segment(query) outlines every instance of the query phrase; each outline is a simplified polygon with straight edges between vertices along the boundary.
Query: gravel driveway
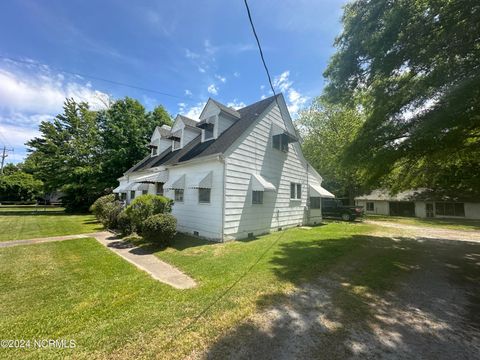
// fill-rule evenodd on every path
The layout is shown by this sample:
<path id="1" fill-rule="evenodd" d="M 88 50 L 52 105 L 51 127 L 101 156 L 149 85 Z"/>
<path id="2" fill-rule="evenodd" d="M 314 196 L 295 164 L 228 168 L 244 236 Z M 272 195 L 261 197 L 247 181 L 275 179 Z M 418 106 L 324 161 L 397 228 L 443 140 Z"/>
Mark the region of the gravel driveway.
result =
<path id="1" fill-rule="evenodd" d="M 314 283 L 301 286 L 296 291 L 256 314 L 218 340 L 215 345 L 199 357 L 215 359 L 331 359 L 480 359 L 480 233 L 416 227 L 395 224 L 391 226 L 382 222 L 388 233 L 376 234 L 371 241 L 376 250 L 366 249 L 365 256 L 375 260 L 375 256 L 381 256 L 382 251 L 408 251 L 407 261 L 394 265 L 407 268 L 404 276 L 399 277 L 388 291 L 361 288 L 350 279 L 367 264 L 361 259 L 353 262 L 348 259 L 337 265 Z"/>

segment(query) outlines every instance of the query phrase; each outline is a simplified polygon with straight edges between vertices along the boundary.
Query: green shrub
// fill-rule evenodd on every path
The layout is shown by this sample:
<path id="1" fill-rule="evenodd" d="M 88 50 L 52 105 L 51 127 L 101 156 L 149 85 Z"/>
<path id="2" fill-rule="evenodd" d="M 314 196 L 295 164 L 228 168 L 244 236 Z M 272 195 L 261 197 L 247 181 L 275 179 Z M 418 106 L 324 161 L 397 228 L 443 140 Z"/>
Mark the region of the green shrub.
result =
<path id="1" fill-rule="evenodd" d="M 142 235 L 145 240 L 162 245 L 166 245 L 170 244 L 174 237 L 176 233 L 176 226 L 177 222 L 174 216 L 170 214 L 157 214 L 149 217 L 143 222 L 142 227 Z"/>
<path id="2" fill-rule="evenodd" d="M 99 198 L 94 202 L 90 208 L 92 212 L 96 217 L 105 227 L 110 229 L 117 228 L 118 224 L 117 223 L 119 214 L 122 212 L 122 207 L 121 202 L 117 201 L 114 194 L 110 194 Z"/>
<path id="3" fill-rule="evenodd" d="M 160 214 L 172 212 L 171 211 L 173 201 L 160 195 L 145 194 L 147 195 L 142 195 L 134 199 L 131 203 L 126 209 L 126 213 L 130 219 L 133 231 L 141 232 L 143 222 L 149 217 L 156 214 Z"/>
<path id="4" fill-rule="evenodd" d="M 125 236 L 130 235 L 133 231 L 131 220 L 125 211 L 123 211 L 118 214 L 117 219 L 117 228 L 121 233 L 121 235 Z"/>

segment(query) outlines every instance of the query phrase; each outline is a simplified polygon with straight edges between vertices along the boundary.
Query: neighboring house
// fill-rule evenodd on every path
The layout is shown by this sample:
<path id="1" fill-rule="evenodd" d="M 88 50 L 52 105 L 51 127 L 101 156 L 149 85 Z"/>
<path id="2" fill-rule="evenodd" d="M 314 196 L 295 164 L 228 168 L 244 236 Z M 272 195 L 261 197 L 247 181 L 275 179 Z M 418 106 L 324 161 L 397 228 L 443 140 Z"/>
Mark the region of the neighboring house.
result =
<path id="1" fill-rule="evenodd" d="M 135 197 L 143 193 L 162 194 L 175 200 L 172 212 L 177 219 L 179 231 L 221 241 L 249 237 L 285 228 L 306 224 L 315 224 L 321 221 L 321 197 L 335 197 L 321 186 L 322 178 L 307 162 L 302 153 L 298 137 L 281 93 L 238 110 L 224 106 L 211 98 L 207 101 L 198 122 L 181 115 L 177 116 L 172 127 L 162 126 L 155 129 L 150 145 L 151 154 L 130 169 L 119 180 L 120 186 L 115 189 L 128 203 Z"/>
<path id="2" fill-rule="evenodd" d="M 436 195 L 431 191 L 424 189 L 419 189 L 402 192 L 396 195 L 390 195 L 388 191 L 384 190 L 374 190 L 370 194 L 355 197 L 355 205 L 363 206 L 366 214 L 373 214 L 399 216 L 419 217 L 423 218 L 427 217 L 450 218 L 480 219 L 480 202 L 478 201 Z"/>

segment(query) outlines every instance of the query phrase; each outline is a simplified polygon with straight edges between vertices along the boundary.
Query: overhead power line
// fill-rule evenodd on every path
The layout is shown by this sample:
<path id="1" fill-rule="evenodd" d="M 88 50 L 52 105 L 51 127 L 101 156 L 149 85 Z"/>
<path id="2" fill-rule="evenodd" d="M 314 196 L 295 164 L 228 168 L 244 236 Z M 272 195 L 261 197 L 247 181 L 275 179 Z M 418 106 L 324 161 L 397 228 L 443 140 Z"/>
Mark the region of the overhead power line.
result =
<path id="1" fill-rule="evenodd" d="M 253 22 L 250 10 L 247 0 L 243 0 L 247 11 L 248 17 L 254 36 L 256 40 L 262 62 L 266 72 L 270 86 L 274 96 L 276 96 L 276 93 L 274 89 L 270 74 L 267 66 L 266 63 L 258 36 Z"/>
<path id="2" fill-rule="evenodd" d="M 0 59 L 6 60 L 21 64 L 33 65 L 38 67 L 42 66 L 46 66 L 50 69 L 54 70 L 61 73 L 87 78 L 104 82 L 112 84 L 144 91 L 153 93 L 178 99 L 187 100 L 191 100 L 186 98 L 173 94 L 153 89 L 151 89 L 114 80 L 112 80 L 101 77 L 76 72 L 50 66 L 45 64 L 23 60 L 6 56 L 0 55 Z"/>

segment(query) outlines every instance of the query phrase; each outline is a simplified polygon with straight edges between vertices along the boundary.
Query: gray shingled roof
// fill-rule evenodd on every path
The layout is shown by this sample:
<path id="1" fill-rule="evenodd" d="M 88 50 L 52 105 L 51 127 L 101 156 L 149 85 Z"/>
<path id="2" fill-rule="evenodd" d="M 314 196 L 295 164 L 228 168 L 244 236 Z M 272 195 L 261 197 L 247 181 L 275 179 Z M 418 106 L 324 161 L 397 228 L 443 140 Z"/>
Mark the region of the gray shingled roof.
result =
<path id="1" fill-rule="evenodd" d="M 239 118 L 241 117 L 240 112 L 232 108 L 226 106 L 211 98 L 208 100 L 210 100 L 216 104 L 221 110 L 237 118 Z"/>
<path id="2" fill-rule="evenodd" d="M 197 121 L 180 114 L 177 116 L 180 117 L 184 123 L 186 125 L 192 127 L 197 127 L 195 126 L 199 123 Z"/>
<path id="3" fill-rule="evenodd" d="M 198 136 L 181 149 L 173 151 L 169 149 L 154 157 L 149 156 L 138 163 L 126 172 L 137 171 L 159 166 L 173 165 L 179 163 L 193 159 L 211 155 L 224 153 L 234 142 L 239 136 L 249 128 L 268 107 L 276 99 L 272 96 L 236 111 L 240 117 L 237 121 L 215 139 L 201 143 L 201 135 Z M 277 96 L 283 96 L 280 94 Z"/>

